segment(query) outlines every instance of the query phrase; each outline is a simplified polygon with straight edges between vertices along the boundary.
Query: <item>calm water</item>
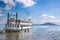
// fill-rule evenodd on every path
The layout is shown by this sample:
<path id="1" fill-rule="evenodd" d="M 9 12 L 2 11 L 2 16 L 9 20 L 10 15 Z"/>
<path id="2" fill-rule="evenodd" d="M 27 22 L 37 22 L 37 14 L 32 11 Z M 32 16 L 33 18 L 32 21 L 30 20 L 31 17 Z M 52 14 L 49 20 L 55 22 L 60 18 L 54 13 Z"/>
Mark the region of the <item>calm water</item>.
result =
<path id="1" fill-rule="evenodd" d="M 29 32 L 20 31 L 22 32 L 18 33 L 12 33 L 14 32 L 10 33 L 0 34 L 0 40 L 60 40 L 60 26 L 32 26 L 32 30 L 31 28 Z"/>

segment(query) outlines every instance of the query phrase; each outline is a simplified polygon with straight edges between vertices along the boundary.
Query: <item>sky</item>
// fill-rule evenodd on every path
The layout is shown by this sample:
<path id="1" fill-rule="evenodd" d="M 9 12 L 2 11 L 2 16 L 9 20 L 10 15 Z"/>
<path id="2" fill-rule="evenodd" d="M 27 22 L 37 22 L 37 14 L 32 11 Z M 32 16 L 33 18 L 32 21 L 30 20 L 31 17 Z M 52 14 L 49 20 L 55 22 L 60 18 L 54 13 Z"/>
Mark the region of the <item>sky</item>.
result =
<path id="1" fill-rule="evenodd" d="M 32 22 L 32 23 L 36 24 L 40 24 L 48 22 L 58 24 L 60 25 L 60 0 L 0 0 L 0 23 L 1 27 L 0 28 L 4 28 L 2 26 L 2 24 L 6 24 L 7 15 L 8 11 L 10 14 L 15 14 L 17 11 L 18 15 L 18 19 L 23 19 L 21 18 L 28 19 L 30 18 Z"/>

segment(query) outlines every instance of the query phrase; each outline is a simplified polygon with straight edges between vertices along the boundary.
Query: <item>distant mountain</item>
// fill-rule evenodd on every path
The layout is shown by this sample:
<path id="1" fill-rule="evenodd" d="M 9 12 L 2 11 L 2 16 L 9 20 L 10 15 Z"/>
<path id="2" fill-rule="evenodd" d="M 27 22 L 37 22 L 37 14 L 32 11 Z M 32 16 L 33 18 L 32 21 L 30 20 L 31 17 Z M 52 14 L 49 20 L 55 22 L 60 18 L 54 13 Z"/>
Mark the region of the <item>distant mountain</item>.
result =
<path id="1" fill-rule="evenodd" d="M 45 23 L 41 24 L 33 24 L 34 26 L 38 26 L 49 25 L 56 25 L 58 24 L 50 23 Z"/>
<path id="2" fill-rule="evenodd" d="M 45 23 L 43 24 L 40 25 L 56 25 L 58 24 L 50 23 Z"/>

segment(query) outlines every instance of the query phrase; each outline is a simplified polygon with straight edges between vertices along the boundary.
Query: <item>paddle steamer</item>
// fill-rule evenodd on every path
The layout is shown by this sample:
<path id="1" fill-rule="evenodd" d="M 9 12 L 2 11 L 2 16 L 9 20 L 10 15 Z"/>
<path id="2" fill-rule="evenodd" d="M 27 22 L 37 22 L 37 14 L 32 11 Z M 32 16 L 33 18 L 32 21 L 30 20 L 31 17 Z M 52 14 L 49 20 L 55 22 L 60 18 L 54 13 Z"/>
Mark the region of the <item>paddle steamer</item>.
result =
<path id="1" fill-rule="evenodd" d="M 18 19 L 18 14 L 16 12 L 16 15 L 10 15 L 8 12 L 7 21 L 7 22 L 5 26 L 5 31 L 17 31 L 30 29 L 32 28 L 32 24 L 30 19 L 26 20 L 27 19 L 20 20 L 22 19 Z M 10 16 L 15 16 L 15 18 L 10 18 Z"/>

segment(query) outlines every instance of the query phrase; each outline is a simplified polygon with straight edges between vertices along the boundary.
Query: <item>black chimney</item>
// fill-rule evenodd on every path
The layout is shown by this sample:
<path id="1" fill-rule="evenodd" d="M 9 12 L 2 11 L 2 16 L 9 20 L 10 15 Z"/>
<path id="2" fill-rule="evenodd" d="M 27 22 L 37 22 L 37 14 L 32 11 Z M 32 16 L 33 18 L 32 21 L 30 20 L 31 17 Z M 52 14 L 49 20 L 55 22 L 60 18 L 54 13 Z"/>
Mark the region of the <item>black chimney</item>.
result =
<path id="1" fill-rule="evenodd" d="M 7 15 L 7 21 L 9 25 L 9 12 Z"/>
<path id="2" fill-rule="evenodd" d="M 18 21 L 18 17 L 17 16 L 18 16 L 16 12 L 16 21 L 17 19 Z"/>

